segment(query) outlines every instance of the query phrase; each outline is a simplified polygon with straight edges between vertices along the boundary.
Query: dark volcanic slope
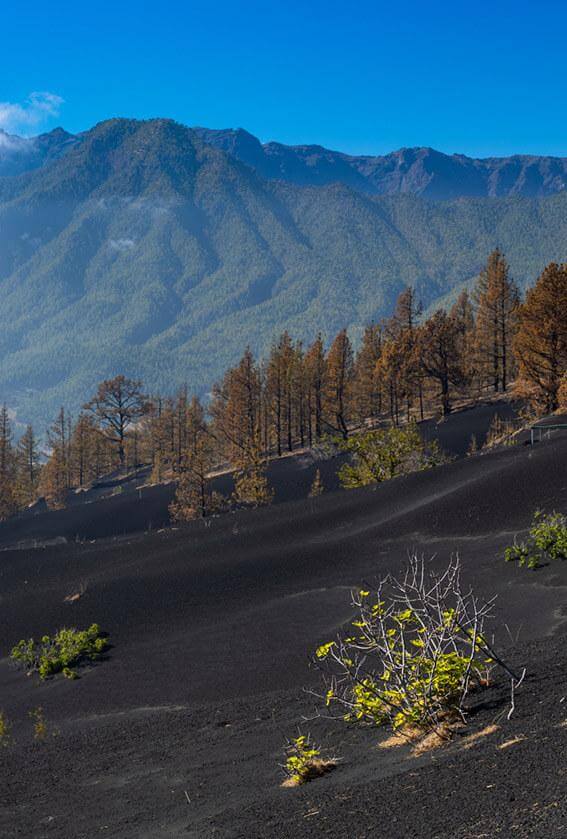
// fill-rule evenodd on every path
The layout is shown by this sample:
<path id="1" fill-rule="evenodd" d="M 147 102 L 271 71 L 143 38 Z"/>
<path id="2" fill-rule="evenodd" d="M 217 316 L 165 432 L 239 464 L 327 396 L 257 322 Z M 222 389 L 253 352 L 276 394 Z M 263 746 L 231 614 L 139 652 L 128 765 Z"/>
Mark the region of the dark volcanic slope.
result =
<path id="1" fill-rule="evenodd" d="M 19 516 L 0 523 L 0 547 L 23 547 L 53 541 L 81 541 L 112 537 L 120 537 L 139 532 L 157 530 L 170 524 L 168 507 L 174 496 L 174 484 L 149 486 L 149 469 L 143 469 L 126 479 L 118 477 L 101 480 L 89 491 L 70 494 L 66 510 L 47 512 L 44 504 L 39 504 Z M 517 416 L 513 405 L 508 402 L 490 402 L 456 412 L 440 423 L 430 420 L 420 423 L 421 433 L 426 440 L 436 440 L 444 452 L 451 456 L 461 457 L 467 453 L 473 434 L 480 448 L 483 444 L 488 430 L 495 414 L 507 421 Z M 343 460 L 342 456 L 327 461 L 317 459 L 311 452 L 304 452 L 269 463 L 268 477 L 275 494 L 275 503 L 307 497 L 318 468 L 326 491 L 338 489 L 340 484 L 336 472 Z M 214 479 L 214 490 L 229 497 L 234 489 L 231 475 L 225 474 Z"/>
<path id="2" fill-rule="evenodd" d="M 567 435 L 557 434 L 533 448 L 523 446 L 463 460 L 370 489 L 299 501 L 124 540 L 0 553 L 0 644 L 4 655 L 16 640 L 71 624 L 81 626 L 96 620 L 109 632 L 113 646 L 108 659 L 73 683 L 59 678 L 42 685 L 0 661 L 1 706 L 14 724 L 14 744 L 2 752 L 0 834 L 7 837 L 92 837 L 102 831 L 117 837 L 364 837 L 380 832 L 388 837 L 559 836 L 565 828 L 564 720 L 565 670 L 564 634 L 567 565 L 560 563 L 531 574 L 501 561 L 502 547 L 527 526 L 535 507 L 567 509 Z M 504 621 L 521 642 L 509 654 L 516 667 L 526 662 L 530 672 L 512 721 L 468 751 L 460 745 L 415 760 L 403 752 L 376 751 L 377 734 L 320 721 L 308 724 L 319 740 L 346 760 L 333 774 L 297 792 L 279 789 L 280 746 L 314 704 L 299 688 L 316 678 L 306 663 L 311 650 L 349 618 L 348 589 L 388 569 L 398 569 L 413 546 L 444 563 L 451 551 L 460 551 L 467 577 L 482 594 L 499 593 L 500 620 L 494 625 L 499 642 L 511 645 Z M 471 731 L 492 722 L 505 708 L 506 688 L 497 685 L 474 710 Z M 39 705 L 56 735 L 44 743 L 32 743 L 28 713 Z M 67 594 L 84 592 L 72 606 L 63 602 Z M 518 735 L 527 738 L 501 750 L 497 747 Z"/>

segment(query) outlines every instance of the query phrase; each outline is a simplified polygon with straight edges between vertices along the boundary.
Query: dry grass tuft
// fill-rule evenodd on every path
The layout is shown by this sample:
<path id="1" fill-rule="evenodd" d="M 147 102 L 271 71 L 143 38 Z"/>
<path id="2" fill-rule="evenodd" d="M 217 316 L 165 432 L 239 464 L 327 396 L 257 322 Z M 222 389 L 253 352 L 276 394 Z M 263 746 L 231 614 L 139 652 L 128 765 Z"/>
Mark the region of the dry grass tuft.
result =
<path id="1" fill-rule="evenodd" d="M 399 731 L 394 733 L 378 744 L 378 748 L 384 749 L 395 748 L 408 743 L 413 743 L 412 756 L 418 756 L 427 752 L 445 745 L 452 740 L 456 732 L 464 727 L 463 723 L 455 719 L 453 715 L 447 715 L 448 719 L 443 721 L 434 729 L 427 731 L 417 726 L 408 726 Z"/>
<path id="2" fill-rule="evenodd" d="M 306 771 L 301 781 L 294 778 L 288 778 L 283 781 L 281 786 L 285 788 L 290 788 L 299 786 L 305 783 L 320 777 L 330 772 L 336 768 L 337 762 L 333 760 L 314 759 L 309 761 L 306 767 Z"/>
<path id="3" fill-rule="evenodd" d="M 456 731 L 464 726 L 459 723 L 454 723 L 442 722 L 437 728 L 424 735 L 416 744 L 412 750 L 412 756 L 418 756 L 432 750 L 442 747 L 451 741 Z"/>
<path id="4" fill-rule="evenodd" d="M 398 747 L 408 743 L 409 742 L 413 742 L 424 736 L 424 732 L 423 729 L 416 726 L 407 726 L 395 732 L 378 744 L 378 748 L 382 749 L 386 749 Z"/>
<path id="5" fill-rule="evenodd" d="M 381 749 L 386 749 L 395 748 L 400 746 L 407 742 L 408 738 L 400 734 L 393 734 L 384 740 L 378 743 L 377 747 Z"/>
<path id="6" fill-rule="evenodd" d="M 83 597 L 87 590 L 87 582 L 82 582 L 78 590 L 78 591 L 68 595 L 64 598 L 64 602 L 70 604 L 75 603 Z"/>
<path id="7" fill-rule="evenodd" d="M 499 730 L 499 726 L 495 724 L 491 724 L 480 730 L 464 738 L 462 742 L 462 748 L 467 749 L 471 748 L 480 740 L 493 734 Z"/>
<path id="8" fill-rule="evenodd" d="M 502 750 L 521 742 L 527 739 L 524 735 L 518 735 L 498 745 L 498 749 Z"/>

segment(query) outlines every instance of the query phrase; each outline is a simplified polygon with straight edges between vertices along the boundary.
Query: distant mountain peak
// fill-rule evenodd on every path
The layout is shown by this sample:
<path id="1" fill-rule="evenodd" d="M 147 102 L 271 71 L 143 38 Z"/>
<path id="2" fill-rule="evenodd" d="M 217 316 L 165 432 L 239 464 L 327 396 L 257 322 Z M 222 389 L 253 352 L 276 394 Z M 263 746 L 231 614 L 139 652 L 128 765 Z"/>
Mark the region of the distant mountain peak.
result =
<path id="1" fill-rule="evenodd" d="M 126 137 L 135 133 L 149 155 L 159 159 L 158 144 L 194 147 L 195 142 L 218 150 L 251 168 L 267 180 L 280 180 L 303 186 L 322 186 L 338 183 L 370 195 L 415 194 L 431 200 L 448 200 L 465 197 L 505 197 L 509 196 L 542 197 L 564 191 L 567 186 L 567 158 L 529 155 L 515 155 L 504 157 L 473 158 L 460 153 L 446 154 L 428 146 L 404 147 L 385 155 L 353 155 L 314 144 L 287 145 L 274 140 L 264 143 L 244 128 L 211 129 L 199 126 L 190 128 L 171 119 L 159 117 L 145 120 L 113 118 L 100 122 L 90 130 L 74 136 L 60 127 L 34 138 L 22 138 L 0 130 L 0 175 L 14 175 L 39 168 L 62 157 L 72 148 L 83 143 L 121 146 Z"/>
<path id="2" fill-rule="evenodd" d="M 408 193 L 420 195 L 431 200 L 447 200 L 462 197 L 504 197 L 514 195 L 541 197 L 563 191 L 567 182 L 567 158 L 521 155 L 475 159 L 459 153 L 446 154 L 430 147 L 404 147 L 383 156 L 351 155 L 313 144 L 287 145 L 274 141 L 262 144 L 259 140 L 241 129 L 214 130 L 196 128 L 205 141 L 222 149 L 258 171 L 263 177 L 306 185 L 322 185 L 339 182 L 366 193 L 381 195 Z"/>

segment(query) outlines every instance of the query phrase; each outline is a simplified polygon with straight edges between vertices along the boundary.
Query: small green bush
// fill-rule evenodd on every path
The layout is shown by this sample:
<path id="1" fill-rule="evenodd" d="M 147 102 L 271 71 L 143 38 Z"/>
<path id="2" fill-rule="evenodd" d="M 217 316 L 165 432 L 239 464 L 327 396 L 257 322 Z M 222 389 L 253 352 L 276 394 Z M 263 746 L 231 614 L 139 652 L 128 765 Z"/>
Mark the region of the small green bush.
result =
<path id="1" fill-rule="evenodd" d="M 336 764 L 336 759 L 323 759 L 319 748 L 312 744 L 309 735 L 300 735 L 289 742 L 285 750 L 286 761 L 283 768 L 287 778 L 284 786 L 298 786 L 314 778 L 319 777 L 335 768 Z"/>
<path id="2" fill-rule="evenodd" d="M 375 430 L 355 435 L 345 441 L 341 440 L 336 441 L 340 448 L 351 455 L 351 462 L 342 466 L 337 473 L 343 487 L 349 489 L 375 484 L 402 475 L 431 468 L 447 461 L 447 457 L 440 451 L 438 444 L 434 441 L 426 445 L 422 439 L 416 425 L 411 424 L 405 428 L 394 427 Z"/>
<path id="3" fill-rule="evenodd" d="M 62 628 L 52 637 L 45 634 L 38 643 L 33 638 L 21 640 L 11 651 L 11 658 L 31 672 L 37 671 L 41 679 L 45 679 L 62 671 L 65 678 L 73 679 L 77 678 L 76 668 L 82 663 L 99 659 L 108 646 L 108 640 L 101 636 L 98 624 L 92 624 L 88 629 L 80 631 L 75 629 Z"/>
<path id="4" fill-rule="evenodd" d="M 561 559 L 567 559 L 567 517 L 563 514 L 555 512 L 548 514 L 538 510 L 535 513 L 527 541 L 513 544 L 505 549 L 504 555 L 505 561 L 517 561 L 519 565 L 534 569 L 538 567 L 545 561 Z"/>
<path id="5" fill-rule="evenodd" d="M 514 544 L 506 548 L 504 556 L 506 562 L 517 561 L 521 567 L 525 565 L 530 568 L 534 568 L 538 566 L 538 556 L 532 553 L 527 543 L 525 542 L 518 543 L 514 541 Z"/>

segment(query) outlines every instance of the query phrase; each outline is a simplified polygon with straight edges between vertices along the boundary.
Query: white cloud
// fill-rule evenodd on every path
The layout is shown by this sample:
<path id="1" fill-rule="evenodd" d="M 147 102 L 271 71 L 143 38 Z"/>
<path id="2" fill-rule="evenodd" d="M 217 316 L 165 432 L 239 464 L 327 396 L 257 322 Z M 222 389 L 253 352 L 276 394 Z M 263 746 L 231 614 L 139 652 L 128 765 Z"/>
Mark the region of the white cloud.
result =
<path id="1" fill-rule="evenodd" d="M 9 153 L 24 150 L 29 145 L 28 141 L 23 140 L 19 137 L 9 135 L 1 132 L 0 129 L 0 152 L 4 152 Z"/>
<path id="2" fill-rule="evenodd" d="M 58 116 L 61 106 L 65 101 L 56 94 L 48 92 L 32 92 L 26 101 L 22 103 L 0 102 L 0 128 L 9 131 L 19 131 L 24 133 L 29 130 L 37 127 L 50 118 Z"/>

